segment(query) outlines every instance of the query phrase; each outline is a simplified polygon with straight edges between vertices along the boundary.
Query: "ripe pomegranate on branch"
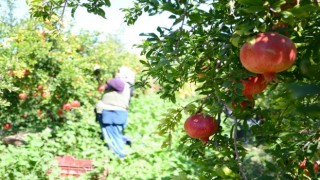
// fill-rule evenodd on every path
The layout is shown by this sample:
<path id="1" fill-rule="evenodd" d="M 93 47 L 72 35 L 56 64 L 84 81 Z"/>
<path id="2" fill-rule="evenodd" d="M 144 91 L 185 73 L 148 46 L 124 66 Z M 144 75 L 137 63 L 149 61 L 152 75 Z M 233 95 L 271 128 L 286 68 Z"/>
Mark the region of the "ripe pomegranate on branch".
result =
<path id="1" fill-rule="evenodd" d="M 295 61 L 297 52 L 295 44 L 287 37 L 277 33 L 271 32 L 266 32 L 264 33 L 260 33 L 251 41 L 246 43 L 241 47 L 240 54 L 240 60 L 243 66 L 249 71 L 258 74 L 263 74 L 267 82 L 269 82 L 273 80 L 276 73 L 284 71 L 291 67 Z"/>
<path id="2" fill-rule="evenodd" d="M 219 125 L 217 120 L 216 120 L 212 117 L 208 115 L 206 115 L 199 113 L 194 114 L 196 115 L 192 115 L 188 118 L 187 119 L 184 124 L 184 128 L 187 134 L 192 138 L 196 138 L 200 139 L 203 143 L 207 143 L 209 141 L 209 137 L 214 134 L 217 133 Z"/>
<path id="3" fill-rule="evenodd" d="M 242 101 L 240 104 L 241 109 L 249 108 L 253 108 L 255 104 L 255 102 L 254 95 L 258 94 L 264 91 L 268 85 L 268 82 L 267 82 L 262 74 L 258 74 L 255 76 L 248 76 L 248 78 L 240 80 L 244 87 L 242 91 L 242 93 L 246 98 L 246 100 Z M 239 104 L 235 102 L 232 102 L 232 107 L 233 109 L 237 107 Z M 230 108 L 230 106 L 227 107 Z"/>
<path id="4" fill-rule="evenodd" d="M 244 86 L 244 88 L 242 92 L 244 96 L 248 97 L 249 99 L 253 97 L 252 96 L 260 93 L 266 88 L 268 84 L 263 75 L 259 74 L 255 76 L 249 76 L 247 80 L 242 79 L 241 81 Z"/>

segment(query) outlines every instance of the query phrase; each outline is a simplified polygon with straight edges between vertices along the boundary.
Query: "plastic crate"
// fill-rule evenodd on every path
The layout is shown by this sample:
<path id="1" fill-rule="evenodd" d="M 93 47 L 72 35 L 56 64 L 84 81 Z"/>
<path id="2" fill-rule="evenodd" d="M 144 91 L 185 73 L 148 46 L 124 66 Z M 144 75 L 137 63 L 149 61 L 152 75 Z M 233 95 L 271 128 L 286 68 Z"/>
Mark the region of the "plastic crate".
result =
<path id="1" fill-rule="evenodd" d="M 59 156 L 55 158 L 58 160 L 58 166 L 61 170 L 60 175 L 60 177 L 69 177 L 71 176 L 76 177 L 80 177 L 81 175 L 86 173 L 94 169 L 95 168 L 92 162 L 92 160 L 82 159 L 76 159 L 72 156 L 70 155 L 67 155 L 63 156 Z M 107 168 L 103 174 L 104 175 L 100 175 L 100 178 L 96 178 L 98 179 L 102 178 L 101 177 L 105 179 L 108 173 Z"/>

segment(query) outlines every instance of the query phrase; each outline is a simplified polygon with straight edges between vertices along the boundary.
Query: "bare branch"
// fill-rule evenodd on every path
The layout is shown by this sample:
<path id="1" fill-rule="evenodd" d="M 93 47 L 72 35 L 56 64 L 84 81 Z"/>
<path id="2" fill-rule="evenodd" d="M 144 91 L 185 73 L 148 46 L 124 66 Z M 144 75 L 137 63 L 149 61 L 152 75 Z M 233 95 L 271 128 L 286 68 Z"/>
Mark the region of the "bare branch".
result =
<path id="1" fill-rule="evenodd" d="M 69 0 L 65 0 L 63 7 L 62 12 L 60 19 L 62 21 L 65 11 L 68 1 Z"/>
<path id="2" fill-rule="evenodd" d="M 237 145 L 237 128 L 238 122 L 237 118 L 234 118 L 234 130 L 233 128 L 234 132 L 233 130 L 234 136 L 234 149 L 236 157 L 237 163 L 238 161 L 239 170 L 241 174 L 243 180 L 247 180 L 247 178 L 243 168 L 242 163 L 240 159 L 238 150 Z"/>

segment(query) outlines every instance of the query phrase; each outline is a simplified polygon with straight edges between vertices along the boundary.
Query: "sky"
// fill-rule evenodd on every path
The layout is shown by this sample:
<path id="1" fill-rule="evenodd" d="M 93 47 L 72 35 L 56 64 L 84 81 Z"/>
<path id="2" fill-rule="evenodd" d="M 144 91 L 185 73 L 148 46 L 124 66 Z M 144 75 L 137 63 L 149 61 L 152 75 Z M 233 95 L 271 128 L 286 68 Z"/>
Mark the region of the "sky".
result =
<path id="1" fill-rule="evenodd" d="M 131 7 L 133 1 L 123 0 L 111 0 L 111 8 L 105 8 L 107 20 L 97 15 L 87 13 L 86 9 L 82 8 L 78 8 L 75 14 L 75 18 L 71 20 L 75 22 L 73 30 L 76 33 L 81 29 L 85 30 L 102 32 L 108 34 L 116 35 L 121 41 L 125 46 L 128 51 L 139 54 L 139 49 L 134 48 L 133 45 L 141 42 L 145 37 L 139 36 L 140 33 L 144 33 L 155 32 L 158 26 L 170 27 L 173 22 L 168 19 L 169 15 L 165 14 L 150 17 L 146 15 L 141 16 L 136 23 L 132 26 L 127 26 L 123 19 L 124 13 L 120 11 L 120 8 Z M 25 2 L 27 0 L 14 0 L 17 2 L 15 15 L 19 17 L 28 17 L 28 7 Z M 71 18 L 70 12 L 66 12 L 64 16 L 68 19 Z"/>

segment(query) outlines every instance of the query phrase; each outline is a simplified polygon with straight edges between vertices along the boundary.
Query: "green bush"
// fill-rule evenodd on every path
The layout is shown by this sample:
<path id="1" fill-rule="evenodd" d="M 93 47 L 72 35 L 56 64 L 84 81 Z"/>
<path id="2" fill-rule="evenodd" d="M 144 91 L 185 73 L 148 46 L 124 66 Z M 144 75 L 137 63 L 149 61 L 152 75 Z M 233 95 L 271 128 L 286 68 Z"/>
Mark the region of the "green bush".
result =
<path id="1" fill-rule="evenodd" d="M 132 98 L 129 116 L 129 122 L 125 134 L 132 140 L 132 147 L 127 147 L 128 157 L 122 161 L 109 150 L 105 146 L 101 136 L 99 124 L 95 120 L 95 116 L 92 108 L 80 109 L 83 119 L 78 119 L 70 117 L 70 120 L 61 125 L 46 129 L 37 133 L 32 133 L 25 138 L 26 144 L 18 147 L 1 145 L 1 154 L 0 161 L 5 163 L 0 164 L 0 178 L 10 177 L 10 179 L 46 179 L 50 177 L 45 173 L 57 163 L 53 160 L 56 156 L 71 155 L 79 159 L 92 159 L 99 169 L 94 173 L 101 173 L 106 166 L 110 173 L 108 178 L 113 179 L 153 179 L 158 178 L 167 179 L 171 179 L 175 177 L 184 177 L 190 179 L 194 179 L 196 173 L 194 168 L 194 164 L 180 152 L 178 148 L 180 142 L 178 138 L 173 141 L 170 148 L 161 148 L 164 138 L 157 133 L 159 123 L 167 109 L 173 106 L 174 104 L 161 100 L 158 95 L 147 95 Z M 179 137 L 185 136 L 181 128 L 177 128 L 176 136 Z M 58 171 L 51 174 L 52 177 L 57 176 Z"/>

